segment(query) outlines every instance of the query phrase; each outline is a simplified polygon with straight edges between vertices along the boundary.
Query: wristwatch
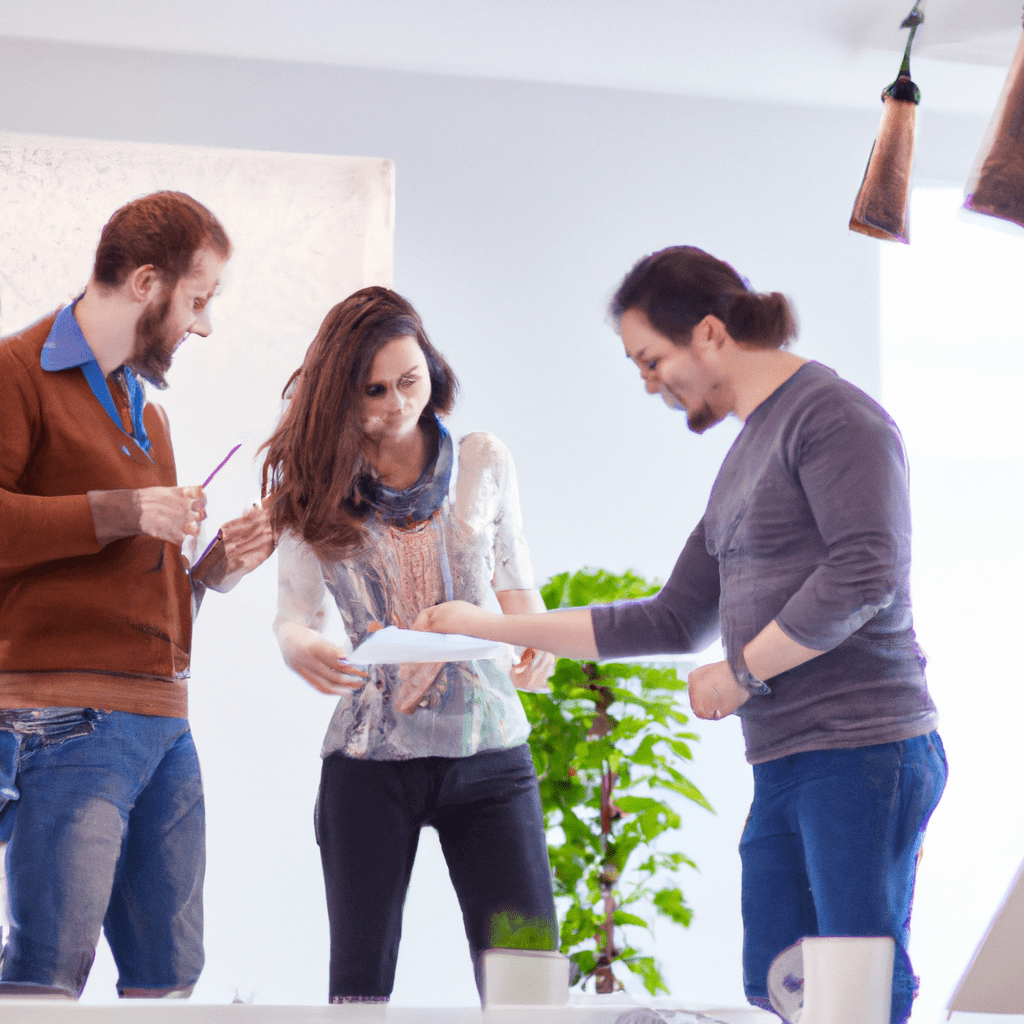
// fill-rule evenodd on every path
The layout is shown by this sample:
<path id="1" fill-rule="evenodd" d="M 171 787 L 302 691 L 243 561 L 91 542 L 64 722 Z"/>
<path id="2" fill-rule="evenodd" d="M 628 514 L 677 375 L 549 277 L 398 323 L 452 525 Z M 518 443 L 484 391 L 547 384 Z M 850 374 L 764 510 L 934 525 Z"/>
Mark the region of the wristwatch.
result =
<path id="1" fill-rule="evenodd" d="M 765 694 L 770 692 L 769 686 L 762 680 L 752 674 L 746 664 L 742 646 L 736 652 L 730 662 L 730 666 L 738 683 L 753 694 Z"/>

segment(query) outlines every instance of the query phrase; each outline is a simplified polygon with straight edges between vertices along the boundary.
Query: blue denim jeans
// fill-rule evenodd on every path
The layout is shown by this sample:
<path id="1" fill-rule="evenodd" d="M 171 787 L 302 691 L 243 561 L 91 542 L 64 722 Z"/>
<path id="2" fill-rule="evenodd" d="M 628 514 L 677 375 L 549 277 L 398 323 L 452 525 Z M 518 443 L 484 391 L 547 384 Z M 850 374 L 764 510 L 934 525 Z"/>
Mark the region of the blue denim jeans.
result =
<path id="1" fill-rule="evenodd" d="M 11 925 L 0 978 L 9 992 L 19 985 L 39 985 L 59 989 L 77 997 L 85 985 L 102 927 L 119 970 L 118 990 L 121 995 L 158 995 L 190 992 L 203 966 L 202 884 L 205 866 L 205 817 L 198 761 L 187 720 L 76 708 L 49 708 L 0 713 L 3 731 L 18 738 L 13 789 L 17 796 L 1 813 L 0 830 L 9 837 L 6 859 Z"/>
<path id="2" fill-rule="evenodd" d="M 904 741 L 855 748 L 805 752 L 754 765 L 754 798 L 741 840 L 744 985 L 749 1002 L 767 1007 L 767 972 L 775 956 L 804 936 L 892 936 L 898 944 L 893 984 L 892 1022 L 906 1020 L 917 988 L 906 953 L 918 853 L 926 825 L 944 789 L 947 773 L 945 754 L 937 732 Z"/>

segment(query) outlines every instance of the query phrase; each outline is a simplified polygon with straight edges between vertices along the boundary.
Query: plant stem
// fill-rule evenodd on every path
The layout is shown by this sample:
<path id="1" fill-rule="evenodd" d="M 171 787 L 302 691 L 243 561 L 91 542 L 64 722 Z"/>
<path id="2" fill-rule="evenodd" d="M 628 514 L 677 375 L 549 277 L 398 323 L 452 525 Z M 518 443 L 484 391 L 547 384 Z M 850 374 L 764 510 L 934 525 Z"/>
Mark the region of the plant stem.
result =
<path id="1" fill-rule="evenodd" d="M 601 807 L 600 811 L 602 860 L 601 887 L 605 912 L 603 928 L 604 936 L 604 951 L 599 960 L 596 972 L 596 992 L 603 994 L 615 991 L 616 981 L 611 965 L 617 954 L 614 943 L 614 916 L 616 901 L 613 893 L 614 877 L 613 865 L 609 863 L 608 852 L 614 804 L 612 799 L 615 777 L 607 760 L 603 766 L 601 781 Z M 598 696 L 596 703 L 597 711 L 591 731 L 599 735 L 607 734 L 612 726 L 606 714 L 614 698 L 609 687 L 595 686 Z"/>

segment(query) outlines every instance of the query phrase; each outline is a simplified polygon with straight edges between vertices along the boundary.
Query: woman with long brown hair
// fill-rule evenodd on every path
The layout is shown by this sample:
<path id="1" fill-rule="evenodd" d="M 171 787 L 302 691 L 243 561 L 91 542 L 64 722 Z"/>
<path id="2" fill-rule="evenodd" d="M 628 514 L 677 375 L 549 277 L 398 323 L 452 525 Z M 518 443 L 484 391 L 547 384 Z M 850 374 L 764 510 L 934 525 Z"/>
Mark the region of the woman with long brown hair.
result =
<path id="1" fill-rule="evenodd" d="M 558 939 L 537 780 L 526 740 L 530 730 L 514 686 L 531 687 L 545 680 L 553 664 L 551 655 L 526 651 L 516 666 L 491 660 L 356 666 L 344 660 L 350 650 L 321 635 L 331 595 L 353 647 L 382 626 L 409 627 L 423 608 L 455 598 L 482 605 L 489 586 L 506 613 L 542 610 L 522 532 L 515 472 L 508 450 L 490 433 L 470 433 L 456 449 L 442 421 L 453 405 L 458 383 L 448 364 L 428 339 L 417 313 L 405 299 L 384 287 L 359 290 L 330 311 L 287 390 L 288 407 L 269 442 L 263 472 L 273 526 L 280 535 L 279 610 L 274 629 L 286 663 L 318 691 L 341 697 L 325 738 L 316 819 L 331 929 L 330 1002 L 387 1001 L 392 988 L 405 897 L 421 826 L 435 826 L 461 906 L 473 961 L 494 942 L 495 923 L 520 921 L 549 928 L 552 949 Z"/>

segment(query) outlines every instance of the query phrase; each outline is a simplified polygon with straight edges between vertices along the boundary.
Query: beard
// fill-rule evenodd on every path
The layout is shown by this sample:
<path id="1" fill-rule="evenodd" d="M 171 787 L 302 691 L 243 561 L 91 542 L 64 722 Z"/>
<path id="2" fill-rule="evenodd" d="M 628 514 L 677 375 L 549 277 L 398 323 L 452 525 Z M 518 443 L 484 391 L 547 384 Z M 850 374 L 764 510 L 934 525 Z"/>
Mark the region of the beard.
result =
<path id="1" fill-rule="evenodd" d="M 700 406 L 691 411 L 687 410 L 683 403 L 679 400 L 669 386 L 663 383 L 659 388 L 659 392 L 666 405 L 675 410 L 686 412 L 688 426 L 691 431 L 700 434 L 723 419 L 724 417 L 715 412 L 707 401 Z"/>
<path id="2" fill-rule="evenodd" d="M 724 417 L 715 412 L 709 404 L 705 402 L 700 406 L 687 413 L 687 421 L 689 429 L 693 432 L 699 434 L 721 421 Z"/>
<path id="3" fill-rule="evenodd" d="M 151 306 L 140 315 L 136 325 L 134 347 L 125 364 L 155 387 L 161 390 L 168 388 L 166 376 L 181 338 L 169 336 L 167 321 L 173 292 L 169 290 L 162 301 Z"/>

